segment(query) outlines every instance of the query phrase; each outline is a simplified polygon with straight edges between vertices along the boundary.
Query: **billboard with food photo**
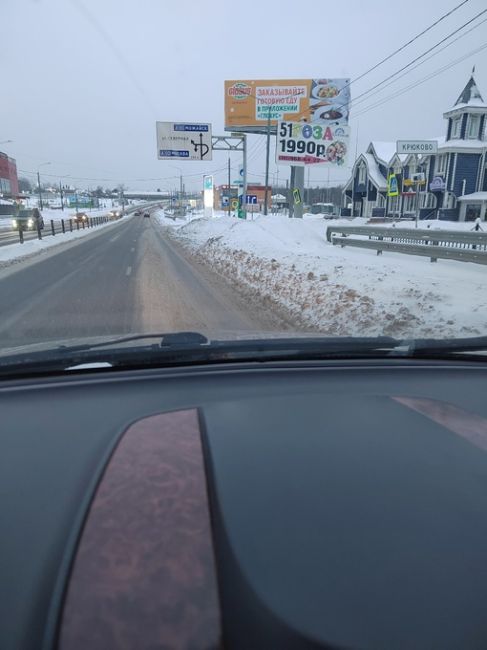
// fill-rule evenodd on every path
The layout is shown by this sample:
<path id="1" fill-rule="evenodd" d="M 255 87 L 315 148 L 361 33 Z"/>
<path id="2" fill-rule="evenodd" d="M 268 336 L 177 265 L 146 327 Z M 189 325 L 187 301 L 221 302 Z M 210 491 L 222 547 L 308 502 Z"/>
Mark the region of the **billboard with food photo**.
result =
<path id="1" fill-rule="evenodd" d="M 266 132 L 270 116 L 271 132 L 276 133 L 277 121 L 310 122 L 326 125 L 348 125 L 350 98 L 350 79 L 321 78 L 319 79 L 269 80 L 235 80 L 225 81 L 225 130 L 238 132 L 261 133 Z"/>

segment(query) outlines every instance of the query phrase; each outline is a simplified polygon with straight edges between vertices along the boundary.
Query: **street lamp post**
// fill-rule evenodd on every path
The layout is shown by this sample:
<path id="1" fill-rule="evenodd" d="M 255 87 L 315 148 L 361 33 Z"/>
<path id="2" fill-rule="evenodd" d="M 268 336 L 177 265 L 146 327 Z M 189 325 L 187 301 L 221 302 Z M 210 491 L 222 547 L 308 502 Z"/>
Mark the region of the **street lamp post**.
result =
<path id="1" fill-rule="evenodd" d="M 61 203 L 61 208 L 63 212 L 64 210 L 64 197 L 63 188 L 61 182 L 62 179 L 71 178 L 69 177 L 71 176 L 68 175 L 60 177 L 59 184 L 60 195 Z"/>
<path id="2" fill-rule="evenodd" d="M 39 171 L 40 167 L 52 164 L 50 162 L 47 162 L 43 163 L 38 166 L 37 175 L 38 184 L 39 200 L 39 206 L 41 211 L 43 208 L 42 197 L 42 193 L 40 179 L 40 175 Z"/>
<path id="3" fill-rule="evenodd" d="M 183 176 L 181 168 L 178 167 L 173 165 L 169 165 L 174 169 L 177 169 L 179 172 L 180 187 L 179 194 L 179 210 L 181 213 L 183 194 Z"/>

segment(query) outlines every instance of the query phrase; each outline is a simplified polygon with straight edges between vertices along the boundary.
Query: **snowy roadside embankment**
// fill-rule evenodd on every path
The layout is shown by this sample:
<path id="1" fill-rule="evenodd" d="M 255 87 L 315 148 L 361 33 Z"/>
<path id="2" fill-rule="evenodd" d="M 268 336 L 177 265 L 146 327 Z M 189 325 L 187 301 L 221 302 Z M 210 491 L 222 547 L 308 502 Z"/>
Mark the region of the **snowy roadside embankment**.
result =
<path id="1" fill-rule="evenodd" d="M 485 268 L 480 265 L 444 260 L 433 264 L 426 258 L 386 252 L 378 257 L 375 251 L 336 247 L 326 241 L 326 225 L 342 223 L 311 216 L 302 220 L 278 216 L 256 217 L 254 221 L 244 221 L 227 217 L 194 219 L 188 222 L 172 221 L 159 212 L 159 221 L 169 235 L 187 248 L 197 257 L 243 291 L 257 295 L 269 304 L 285 308 L 298 325 L 309 327 L 329 335 L 389 335 L 403 337 L 431 336 L 438 337 L 485 334 L 487 329 L 487 297 Z"/>
<path id="2" fill-rule="evenodd" d="M 130 214 L 116 221 L 110 221 L 92 228 L 76 230 L 63 234 L 59 233 L 55 236 L 44 237 L 42 240 L 34 239 L 25 240 L 23 244 L 19 243 L 14 243 L 7 246 L 0 247 L 0 269 L 4 268 L 23 261 L 29 258 L 38 256 L 52 249 L 97 233 L 107 228 L 113 227 L 134 216 Z"/>

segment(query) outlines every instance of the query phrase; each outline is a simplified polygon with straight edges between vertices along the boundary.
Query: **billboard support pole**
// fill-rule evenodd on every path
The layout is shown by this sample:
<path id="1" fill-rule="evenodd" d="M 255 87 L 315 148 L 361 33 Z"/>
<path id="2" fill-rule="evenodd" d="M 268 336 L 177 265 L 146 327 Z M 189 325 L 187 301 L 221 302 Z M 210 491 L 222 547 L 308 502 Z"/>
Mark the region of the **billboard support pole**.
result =
<path id="1" fill-rule="evenodd" d="M 229 156 L 228 161 L 228 215 L 230 218 L 231 210 L 231 160 Z"/>
<path id="2" fill-rule="evenodd" d="M 295 172 L 294 183 L 295 189 L 298 189 L 300 194 L 301 199 L 300 203 L 296 204 L 294 207 L 294 218 L 303 218 L 303 209 L 304 187 L 304 177 L 305 179 L 304 167 L 295 166 Z"/>
<path id="3" fill-rule="evenodd" d="M 265 181 L 265 187 L 264 210 L 264 215 L 268 215 L 268 194 L 269 172 L 269 166 L 270 144 L 270 138 L 271 116 L 271 105 L 268 105 L 267 127 L 266 144 L 266 158 Z"/>
<path id="4" fill-rule="evenodd" d="M 295 171 L 296 167 L 291 165 L 290 172 L 290 189 L 288 197 L 289 207 L 289 218 L 294 218 L 294 199 L 293 192 L 295 184 Z"/>
<path id="5" fill-rule="evenodd" d="M 247 217 L 247 138 L 246 134 L 242 134 L 243 136 L 243 143 L 242 141 L 243 149 L 243 203 L 242 207 L 243 211 L 243 218 L 246 219 Z"/>

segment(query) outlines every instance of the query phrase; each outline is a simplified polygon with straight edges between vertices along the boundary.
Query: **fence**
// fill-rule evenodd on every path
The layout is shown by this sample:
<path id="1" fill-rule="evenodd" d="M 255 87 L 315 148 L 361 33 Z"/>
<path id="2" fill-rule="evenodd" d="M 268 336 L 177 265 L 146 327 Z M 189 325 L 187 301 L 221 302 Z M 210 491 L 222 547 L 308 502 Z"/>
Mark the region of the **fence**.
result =
<path id="1" fill-rule="evenodd" d="M 373 227 L 369 226 L 328 226 L 327 231 L 327 240 L 334 245 L 358 247 L 376 250 L 378 255 L 385 251 L 430 257 L 431 261 L 435 262 L 439 259 L 446 259 L 483 264 L 487 264 L 487 232 L 470 232 L 422 229 Z"/>
<path id="2" fill-rule="evenodd" d="M 83 219 L 69 218 L 71 219 L 62 219 L 58 221 L 51 220 L 46 222 L 37 222 L 35 231 L 39 240 L 41 240 L 46 232 L 52 236 L 59 234 L 63 234 L 77 230 L 91 228 L 122 218 L 118 217 L 105 215 L 104 216 L 90 217 Z M 20 225 L 18 230 L 20 243 L 24 243 L 25 239 L 24 234 L 27 231 Z"/>

